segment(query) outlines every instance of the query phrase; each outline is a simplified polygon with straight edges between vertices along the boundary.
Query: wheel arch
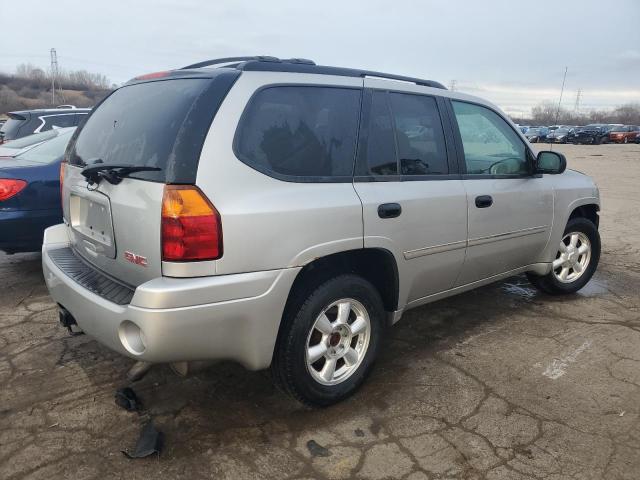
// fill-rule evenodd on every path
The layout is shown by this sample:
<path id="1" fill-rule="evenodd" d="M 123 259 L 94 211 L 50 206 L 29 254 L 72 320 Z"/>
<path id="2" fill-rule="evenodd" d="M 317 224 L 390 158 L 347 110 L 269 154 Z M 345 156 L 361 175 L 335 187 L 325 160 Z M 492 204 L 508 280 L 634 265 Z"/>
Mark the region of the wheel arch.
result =
<path id="1" fill-rule="evenodd" d="M 572 210 L 567 220 L 567 222 L 575 218 L 581 217 L 582 218 L 586 218 L 594 223 L 596 227 L 599 227 L 599 214 L 600 206 L 595 203 L 586 203 L 577 206 Z"/>
<path id="2" fill-rule="evenodd" d="M 361 276 L 373 284 L 381 295 L 386 311 L 395 311 L 398 307 L 399 285 L 399 276 L 397 263 L 395 257 L 390 251 L 383 248 L 361 248 L 331 254 L 317 258 L 305 265 L 297 275 L 291 288 L 286 308 L 299 297 L 310 289 L 338 275 L 346 273 L 353 273 Z"/>

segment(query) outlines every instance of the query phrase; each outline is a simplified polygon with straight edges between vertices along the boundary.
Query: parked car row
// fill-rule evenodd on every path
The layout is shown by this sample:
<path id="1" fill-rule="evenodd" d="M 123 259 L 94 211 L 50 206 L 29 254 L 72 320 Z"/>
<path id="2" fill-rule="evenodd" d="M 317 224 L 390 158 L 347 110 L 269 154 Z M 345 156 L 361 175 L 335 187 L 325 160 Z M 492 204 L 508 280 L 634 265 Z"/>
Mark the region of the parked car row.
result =
<path id="1" fill-rule="evenodd" d="M 636 125 L 608 124 L 591 124 L 584 126 L 556 125 L 548 127 L 542 126 L 518 126 L 530 143 L 562 143 L 585 144 L 620 143 L 640 143 L 640 126 Z"/>
<path id="2" fill-rule="evenodd" d="M 79 108 L 69 105 L 64 105 L 56 108 L 21 111 L 16 111 L 7 113 L 8 119 L 0 128 L 0 144 L 36 133 L 44 132 L 56 128 L 74 127 L 79 125 L 81 121 L 85 118 L 91 110 L 90 108 Z"/>

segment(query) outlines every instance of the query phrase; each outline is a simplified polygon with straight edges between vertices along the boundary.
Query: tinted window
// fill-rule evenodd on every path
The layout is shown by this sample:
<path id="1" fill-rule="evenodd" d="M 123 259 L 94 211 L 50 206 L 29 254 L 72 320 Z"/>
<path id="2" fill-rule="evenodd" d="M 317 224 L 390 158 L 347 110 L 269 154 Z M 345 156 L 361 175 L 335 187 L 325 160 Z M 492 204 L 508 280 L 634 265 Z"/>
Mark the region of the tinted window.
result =
<path id="1" fill-rule="evenodd" d="M 290 176 L 315 177 L 352 176 L 358 125 L 361 91 L 354 89 L 303 86 L 267 87 L 254 96 L 243 115 L 236 139 L 236 153 L 241 160 L 260 171 Z"/>
<path id="2" fill-rule="evenodd" d="M 161 171 L 135 173 L 132 177 L 157 181 L 172 181 L 178 183 L 188 183 L 194 179 L 201 146 L 212 119 L 223 96 L 215 101 L 206 97 L 216 84 L 207 79 L 174 79 L 129 85 L 116 90 L 89 116 L 77 138 L 69 156 L 70 163 L 81 165 L 99 159 L 106 163 L 159 167 Z M 207 110 L 203 114 L 206 119 L 196 121 L 194 111 Z M 224 95 L 230 85 L 225 83 Z M 204 99 L 198 103 L 201 95 Z"/>
<path id="3" fill-rule="evenodd" d="M 50 130 L 55 127 L 60 128 L 76 126 L 76 114 L 68 114 L 66 115 L 61 115 L 42 117 L 45 123 L 40 130 L 41 132 Z"/>
<path id="4" fill-rule="evenodd" d="M 368 124 L 368 136 L 366 152 L 363 152 L 363 158 L 366 158 L 366 165 L 364 170 L 358 173 L 362 175 L 398 175 L 398 169 L 395 142 L 395 137 L 393 131 L 393 123 L 387 100 L 387 96 L 386 92 L 373 91 L 372 100 Z"/>
<path id="5" fill-rule="evenodd" d="M 454 101 L 452 102 L 463 145 L 467 174 L 524 174 L 529 172 L 527 150 L 525 144 L 504 119 L 490 109 L 481 106 L 463 102 Z"/>
<path id="6" fill-rule="evenodd" d="M 402 175 L 414 175 L 447 174 L 448 170 L 444 133 L 435 99 L 431 97 L 409 94 L 391 93 L 389 98 L 394 121 L 398 154 Z"/>

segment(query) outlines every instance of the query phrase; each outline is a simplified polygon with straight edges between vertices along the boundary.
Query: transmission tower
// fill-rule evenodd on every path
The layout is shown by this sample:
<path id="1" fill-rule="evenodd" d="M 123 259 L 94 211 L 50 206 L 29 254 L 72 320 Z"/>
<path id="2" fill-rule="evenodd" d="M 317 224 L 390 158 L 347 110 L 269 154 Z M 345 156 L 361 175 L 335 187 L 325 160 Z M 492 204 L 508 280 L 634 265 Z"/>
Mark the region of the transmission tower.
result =
<path id="1" fill-rule="evenodd" d="M 580 104 L 582 92 L 581 89 L 578 89 L 576 96 L 575 104 L 574 109 L 576 113 L 579 113 Z"/>
<path id="2" fill-rule="evenodd" d="M 456 90 L 457 82 L 454 78 L 450 83 L 449 86 L 449 90 L 454 91 Z"/>
<path id="3" fill-rule="evenodd" d="M 50 52 L 51 62 L 51 98 L 52 106 L 55 106 L 56 102 L 55 101 L 55 82 L 58 75 L 58 64 L 56 50 L 55 48 L 51 48 Z"/>

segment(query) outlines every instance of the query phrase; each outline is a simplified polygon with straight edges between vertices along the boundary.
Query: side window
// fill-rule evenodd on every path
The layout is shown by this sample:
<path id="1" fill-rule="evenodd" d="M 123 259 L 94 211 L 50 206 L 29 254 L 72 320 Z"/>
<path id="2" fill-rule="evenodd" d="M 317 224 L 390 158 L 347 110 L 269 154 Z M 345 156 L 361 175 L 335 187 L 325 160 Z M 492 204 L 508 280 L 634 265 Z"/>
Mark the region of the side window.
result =
<path id="1" fill-rule="evenodd" d="M 477 175 L 524 174 L 529 173 L 528 155 L 525 144 L 504 119 L 488 108 L 464 102 L 452 101 L 454 111 L 463 144 L 467 174 Z"/>
<path id="2" fill-rule="evenodd" d="M 40 131 L 45 131 L 50 130 L 54 127 L 62 128 L 75 126 L 76 122 L 76 115 L 56 115 L 52 116 L 44 117 L 45 123 Z"/>
<path id="3" fill-rule="evenodd" d="M 278 86 L 264 89 L 257 93 L 245 110 L 236 135 L 235 150 L 239 160 L 260 171 L 289 176 L 320 177 L 352 177 L 360 108 L 361 90 L 343 88 L 304 86 Z"/>
<path id="4" fill-rule="evenodd" d="M 357 175 L 373 176 L 396 175 L 422 175 L 445 174 L 449 173 L 443 129 L 435 99 L 431 97 L 421 95 L 379 91 L 373 90 L 367 129 L 368 140 L 358 164 Z"/>
<path id="5" fill-rule="evenodd" d="M 398 154 L 402 175 L 423 175 L 444 174 L 448 173 L 447 157 L 443 129 L 435 98 L 420 95 L 396 93 L 390 93 L 390 102 L 394 120 Z"/>
<path id="6" fill-rule="evenodd" d="M 363 171 L 358 173 L 362 175 L 398 175 L 398 170 L 393 123 L 387 101 L 387 96 L 386 92 L 374 91 L 372 95 L 372 100 L 368 124 L 368 138 L 366 148 L 366 165 Z"/>

